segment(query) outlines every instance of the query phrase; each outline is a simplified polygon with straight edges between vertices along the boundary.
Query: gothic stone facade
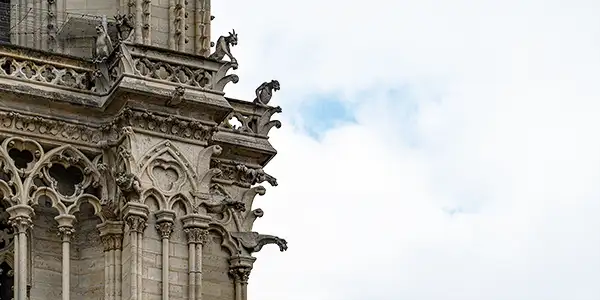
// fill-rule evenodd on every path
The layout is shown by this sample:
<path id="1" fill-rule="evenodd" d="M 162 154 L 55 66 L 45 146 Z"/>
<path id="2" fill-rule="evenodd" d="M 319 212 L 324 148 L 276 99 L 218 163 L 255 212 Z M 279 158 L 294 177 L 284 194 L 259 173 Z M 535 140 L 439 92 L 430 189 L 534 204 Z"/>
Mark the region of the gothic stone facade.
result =
<path id="1" fill-rule="evenodd" d="M 288 248 L 284 239 L 251 231 L 254 221 L 264 213 L 253 205 L 254 197 L 266 194 L 265 185 L 276 186 L 278 181 L 262 169 L 277 153 L 268 140 L 269 130 L 282 124 L 270 118 L 281 108 L 266 105 L 280 84 L 275 80 L 261 84 L 249 101 L 226 98 L 223 90 L 226 84 L 238 82 L 238 76 L 228 73 L 239 65 L 230 51 L 238 43 L 235 31 L 218 39 L 212 54 L 207 53 L 209 0 L 195 1 L 193 9 L 186 10 L 187 1 L 140 0 L 124 1 L 86 1 L 129 13 L 98 21 L 90 52 L 81 52 L 78 56 L 66 55 L 73 47 L 72 41 L 60 40 L 54 17 L 61 15 L 58 7 L 86 5 L 82 0 L 13 0 L 11 24 L 20 27 L 15 22 L 27 6 L 44 8 L 49 17 L 30 23 L 40 26 L 39 40 L 12 34 L 10 44 L 0 44 L 0 192 L 3 201 L 0 216 L 0 299 L 136 299 L 247 300 L 247 282 L 256 259 L 251 255 L 267 244 L 276 244 L 282 252 Z M 166 29 L 145 24 L 159 24 L 148 11 L 150 5 L 166 6 Z M 179 26 L 177 16 L 189 16 L 194 27 Z M 230 121 L 234 116 L 242 124 L 234 127 Z M 152 38 L 166 35 L 156 43 Z"/>

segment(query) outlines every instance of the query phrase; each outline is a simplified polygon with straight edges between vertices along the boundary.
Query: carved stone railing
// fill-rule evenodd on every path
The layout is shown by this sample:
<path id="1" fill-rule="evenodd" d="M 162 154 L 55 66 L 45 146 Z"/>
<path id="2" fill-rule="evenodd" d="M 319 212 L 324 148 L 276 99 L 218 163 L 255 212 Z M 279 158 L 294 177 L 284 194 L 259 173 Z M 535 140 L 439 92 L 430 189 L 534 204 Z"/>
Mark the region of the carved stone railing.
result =
<path id="1" fill-rule="evenodd" d="M 55 54 L 33 49 L 10 45 L 0 45 L 0 76 L 19 80 L 39 83 L 50 86 L 104 95 L 112 90 L 123 75 L 127 75 L 154 81 L 192 88 L 223 95 L 223 91 L 227 83 L 232 82 L 237 83 L 239 79 L 236 74 L 226 74 L 231 68 L 236 69 L 238 64 L 225 61 L 219 61 L 198 56 L 145 45 L 125 44 L 117 46 L 108 58 L 105 65 L 67 55 Z M 103 68 L 109 72 L 103 75 Z M 109 78 L 101 78 L 107 74 Z M 101 87 L 100 81 L 104 81 Z"/>
<path id="2" fill-rule="evenodd" d="M 215 92 L 223 95 L 223 90 L 226 84 L 230 82 L 237 83 L 239 79 L 235 74 L 227 75 L 228 70 L 237 68 L 237 64 L 225 61 L 218 61 L 199 56 L 169 50 L 145 45 L 124 44 L 118 47 L 108 60 L 110 77 L 113 82 L 118 81 L 121 76 L 125 74 L 160 82 L 166 82 L 191 88 L 195 88 L 210 92 Z"/>
<path id="3" fill-rule="evenodd" d="M 3 45 L 0 48 L 0 76 L 18 80 L 36 82 L 46 85 L 57 86 L 87 92 L 92 91 L 93 85 L 92 75 L 94 71 L 92 63 L 81 59 L 63 55 L 53 54 L 37 50 L 8 45 Z"/>
<path id="4" fill-rule="evenodd" d="M 282 111 L 281 107 L 260 106 L 250 102 L 230 98 L 226 98 L 234 110 L 228 116 L 220 125 L 220 130 L 238 133 L 251 136 L 267 138 L 270 130 L 274 127 L 280 128 L 282 123 L 278 120 L 270 120 L 275 113 L 281 113 Z M 241 125 L 234 125 L 234 117 Z"/>

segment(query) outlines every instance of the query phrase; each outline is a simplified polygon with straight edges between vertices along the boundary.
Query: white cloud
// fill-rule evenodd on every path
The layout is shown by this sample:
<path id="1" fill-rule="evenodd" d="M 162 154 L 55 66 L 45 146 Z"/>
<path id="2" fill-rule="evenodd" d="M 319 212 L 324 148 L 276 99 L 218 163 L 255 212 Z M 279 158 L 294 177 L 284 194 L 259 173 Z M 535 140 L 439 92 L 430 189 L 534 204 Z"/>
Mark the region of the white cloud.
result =
<path id="1" fill-rule="evenodd" d="M 600 155 L 600 93 L 597 82 L 600 78 L 600 4 L 596 1 L 444 1 L 440 0 L 400 1 L 265 1 L 230 0 L 213 2 L 214 34 L 236 28 L 241 42 L 233 50 L 240 63 L 240 84 L 229 87 L 229 95 L 250 100 L 254 88 L 264 80 L 279 79 L 283 87 L 273 100 L 284 108 L 284 128 L 273 131 L 271 141 L 280 152 L 267 169 L 279 179 L 280 185 L 255 202 L 265 210 L 265 217 L 257 222 L 257 230 L 286 237 L 290 247 L 287 253 L 279 254 L 276 248 L 264 248 L 251 277 L 250 299 L 274 300 L 285 299 L 414 299 L 583 300 L 600 298 Z M 290 122 L 303 117 L 293 109 L 310 96 L 333 93 L 354 106 L 357 122 L 328 130 L 319 142 L 310 138 Z"/>

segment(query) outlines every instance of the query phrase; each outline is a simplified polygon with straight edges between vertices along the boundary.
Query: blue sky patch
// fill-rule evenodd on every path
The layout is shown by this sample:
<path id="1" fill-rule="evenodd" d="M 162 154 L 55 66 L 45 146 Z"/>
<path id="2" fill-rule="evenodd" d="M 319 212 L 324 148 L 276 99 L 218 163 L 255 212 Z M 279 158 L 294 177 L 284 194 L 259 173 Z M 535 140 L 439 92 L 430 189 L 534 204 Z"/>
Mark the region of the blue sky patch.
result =
<path id="1" fill-rule="evenodd" d="M 318 139 L 327 131 L 343 124 L 352 123 L 356 123 L 356 120 L 352 111 L 348 104 L 344 103 L 334 96 L 316 96 L 313 100 L 303 103 L 299 108 L 299 113 L 302 120 L 302 128 L 311 136 Z"/>

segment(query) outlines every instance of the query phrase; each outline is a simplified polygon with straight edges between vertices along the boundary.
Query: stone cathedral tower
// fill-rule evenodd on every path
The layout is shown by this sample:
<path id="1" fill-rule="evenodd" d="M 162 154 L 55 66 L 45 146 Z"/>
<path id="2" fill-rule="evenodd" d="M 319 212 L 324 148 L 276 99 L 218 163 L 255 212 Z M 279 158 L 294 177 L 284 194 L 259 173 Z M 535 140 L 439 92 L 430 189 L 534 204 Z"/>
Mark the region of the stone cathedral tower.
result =
<path id="1" fill-rule="evenodd" d="M 228 98 L 223 91 L 226 85 L 240 79 L 229 71 L 237 69 L 238 63 L 234 56 L 237 34 L 234 30 L 211 42 L 210 29 L 211 16 L 209 0 L 0 0 L 0 196 L 0 300 L 93 299 L 127 300 L 178 299 L 201 300 L 247 300 L 247 282 L 256 259 L 251 255 L 267 244 L 276 244 L 282 252 L 287 249 L 286 240 L 252 231 L 254 221 L 264 213 L 253 206 L 254 197 L 265 194 L 265 185 L 276 186 L 276 180 L 262 169 L 277 153 L 268 140 L 269 130 L 282 124 L 270 118 L 282 108 L 267 105 L 280 84 L 275 80 L 265 81 L 247 101 Z"/>

